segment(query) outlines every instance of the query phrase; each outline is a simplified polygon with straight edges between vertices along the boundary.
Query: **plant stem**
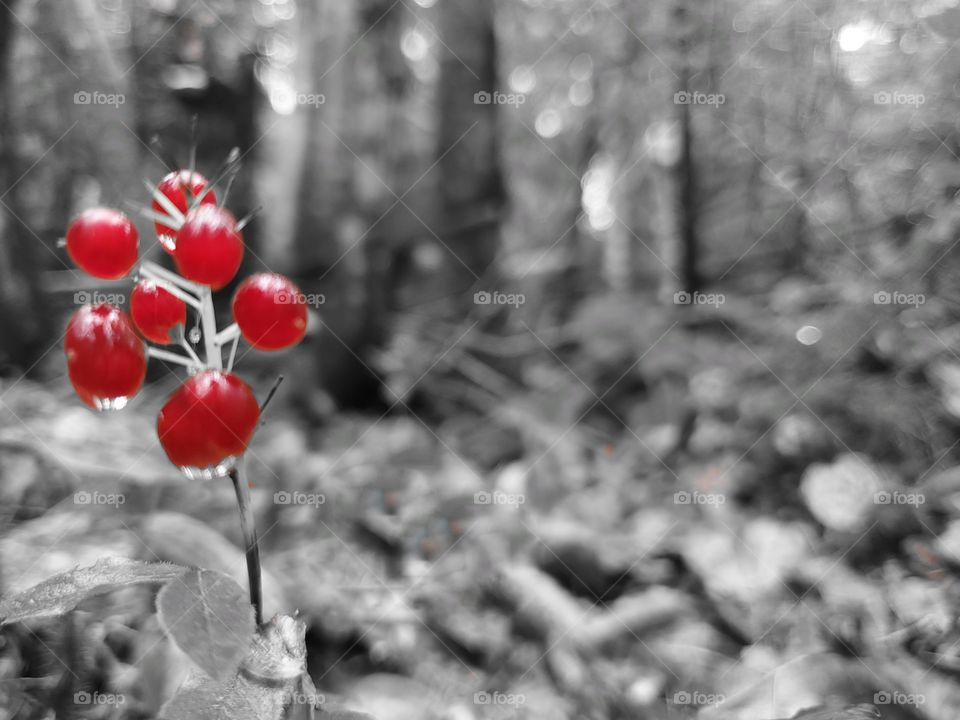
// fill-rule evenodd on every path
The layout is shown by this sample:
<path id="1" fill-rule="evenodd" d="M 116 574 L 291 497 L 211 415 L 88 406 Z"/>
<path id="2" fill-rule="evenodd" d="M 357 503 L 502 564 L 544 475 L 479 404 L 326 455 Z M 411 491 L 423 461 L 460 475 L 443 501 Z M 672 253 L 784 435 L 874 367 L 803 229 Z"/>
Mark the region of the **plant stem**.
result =
<path id="1" fill-rule="evenodd" d="M 240 470 L 243 461 L 241 458 L 238 465 L 229 471 L 229 475 L 233 483 L 239 508 L 241 529 L 245 547 L 249 584 L 250 601 L 254 608 L 257 627 L 263 624 L 262 604 L 262 589 L 261 570 L 259 546 L 251 504 L 249 486 Z"/>
<path id="2" fill-rule="evenodd" d="M 192 369 L 198 368 L 201 364 L 193 359 L 175 353 L 151 346 L 148 346 L 147 351 L 148 356 L 169 362 L 182 365 Z"/>
<path id="3" fill-rule="evenodd" d="M 204 287 L 200 297 L 201 306 L 200 315 L 202 334 L 205 346 L 205 360 L 207 367 L 216 370 L 221 370 L 223 366 L 222 355 L 220 347 L 216 342 L 217 329 L 211 291 L 209 287 Z"/>

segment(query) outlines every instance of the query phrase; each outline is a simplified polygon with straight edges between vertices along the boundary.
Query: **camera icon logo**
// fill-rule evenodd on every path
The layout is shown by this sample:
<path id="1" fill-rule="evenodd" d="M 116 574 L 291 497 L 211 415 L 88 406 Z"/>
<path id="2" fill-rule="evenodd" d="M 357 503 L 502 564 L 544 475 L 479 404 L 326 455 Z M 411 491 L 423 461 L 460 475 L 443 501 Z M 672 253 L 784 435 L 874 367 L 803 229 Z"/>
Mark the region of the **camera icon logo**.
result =
<path id="1" fill-rule="evenodd" d="M 889 305 L 892 301 L 892 297 L 891 293 L 884 291 L 879 291 L 874 294 L 873 301 L 874 299 L 874 304 L 881 305 Z"/>
<path id="2" fill-rule="evenodd" d="M 279 491 L 274 494 L 274 503 L 278 505 L 287 505 L 291 504 L 292 500 L 292 493 L 285 491 Z"/>
<path id="3" fill-rule="evenodd" d="M 679 491 L 674 494 L 674 500 L 675 504 L 687 505 L 691 504 L 692 498 L 691 493 L 687 491 Z"/>
<path id="4" fill-rule="evenodd" d="M 90 92 L 84 91 L 79 91 L 74 94 L 73 100 L 76 105 L 90 105 L 92 101 L 92 96 Z"/>
<path id="5" fill-rule="evenodd" d="M 674 704 L 683 705 L 687 705 L 691 703 L 692 699 L 690 693 L 686 691 L 679 691 L 675 693 L 673 700 Z"/>
<path id="6" fill-rule="evenodd" d="M 879 705 L 887 705 L 891 704 L 892 700 L 892 696 L 890 692 L 884 691 L 880 691 L 875 693 L 874 698 L 874 704 Z"/>
<path id="7" fill-rule="evenodd" d="M 487 705 L 491 704 L 491 697 L 490 693 L 486 692 L 478 692 L 474 694 L 474 704 L 479 705 Z"/>
<path id="8" fill-rule="evenodd" d="M 78 705 L 89 705 L 92 701 L 92 697 L 90 693 L 85 691 L 79 691 L 74 694 L 74 703 Z"/>
<path id="9" fill-rule="evenodd" d="M 679 291 L 674 293 L 674 297 L 673 298 L 674 304 L 681 305 L 687 305 L 691 304 L 692 300 L 692 296 L 689 292 L 683 291 Z"/>
<path id="10" fill-rule="evenodd" d="M 90 492 L 86 491 L 79 491 L 74 494 L 74 503 L 78 505 L 87 505 L 91 504 L 92 500 L 92 496 Z"/>
<path id="11" fill-rule="evenodd" d="M 479 505 L 488 505 L 492 504 L 492 494 L 487 491 L 479 491 L 474 494 L 474 504 Z"/>
<path id="12" fill-rule="evenodd" d="M 875 493 L 874 500 L 875 504 L 882 505 L 888 505 L 892 504 L 893 497 L 891 492 L 887 491 L 880 491 Z"/>
<path id="13" fill-rule="evenodd" d="M 882 105 L 889 105 L 892 101 L 892 97 L 890 92 L 886 91 L 882 91 L 874 94 L 874 100 L 875 104 Z"/>
<path id="14" fill-rule="evenodd" d="M 474 104 L 481 105 L 487 105 L 491 104 L 492 100 L 492 94 L 486 91 L 480 91 L 474 94 Z"/>
<path id="15" fill-rule="evenodd" d="M 478 305 L 487 305 L 491 304 L 492 300 L 492 296 L 490 292 L 484 291 L 480 291 L 474 294 L 474 303 Z"/>

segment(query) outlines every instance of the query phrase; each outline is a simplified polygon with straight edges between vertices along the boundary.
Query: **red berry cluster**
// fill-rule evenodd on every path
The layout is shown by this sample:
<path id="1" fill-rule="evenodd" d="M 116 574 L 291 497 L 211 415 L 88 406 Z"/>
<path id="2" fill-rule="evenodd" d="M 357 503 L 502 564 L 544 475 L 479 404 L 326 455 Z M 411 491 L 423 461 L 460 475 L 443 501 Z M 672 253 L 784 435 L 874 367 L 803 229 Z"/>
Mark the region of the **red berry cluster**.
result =
<path id="1" fill-rule="evenodd" d="M 154 220 L 158 239 L 172 258 L 179 275 L 148 262 L 141 265 L 130 299 L 130 313 L 108 304 L 88 305 L 77 310 L 68 322 L 65 345 L 69 378 L 80 399 L 96 410 L 120 409 L 139 391 L 145 378 L 147 358 L 152 355 L 188 366 L 192 374 L 161 408 L 157 424 L 159 440 L 170 460 L 190 475 L 209 477 L 225 474 L 250 442 L 259 420 L 259 405 L 250 386 L 231 371 L 239 335 L 255 348 L 269 351 L 287 348 L 303 339 L 307 326 L 307 312 L 301 292 L 290 279 L 275 273 L 257 273 L 240 283 L 232 302 L 235 325 L 217 333 L 210 291 L 224 288 L 237 275 L 244 253 L 242 233 L 234 216 L 217 202 L 209 181 L 197 172 L 182 170 L 168 174 L 154 190 L 152 207 L 146 213 Z M 65 249 L 75 264 L 96 278 L 115 280 L 129 275 L 138 259 L 138 232 L 129 218 L 117 209 L 95 208 L 81 213 L 68 227 Z M 196 311 L 207 355 L 203 362 L 184 336 L 189 307 Z M 189 355 L 185 356 L 147 346 L 144 340 L 161 345 L 179 344 Z M 233 342 L 229 363 L 224 371 L 221 345 Z"/>

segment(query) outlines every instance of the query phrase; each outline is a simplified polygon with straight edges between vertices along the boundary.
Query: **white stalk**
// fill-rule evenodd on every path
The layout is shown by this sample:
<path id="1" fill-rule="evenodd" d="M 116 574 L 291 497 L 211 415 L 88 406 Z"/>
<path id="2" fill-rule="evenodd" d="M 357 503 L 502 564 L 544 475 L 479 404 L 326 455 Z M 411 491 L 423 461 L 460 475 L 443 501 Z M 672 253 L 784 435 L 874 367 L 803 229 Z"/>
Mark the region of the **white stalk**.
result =
<path id="1" fill-rule="evenodd" d="M 200 303 L 198 299 L 178 288 L 163 278 L 155 276 L 148 270 L 141 268 L 140 275 L 154 282 L 168 292 L 196 310 L 200 310 Z"/>
<path id="2" fill-rule="evenodd" d="M 239 327 L 235 322 L 218 333 L 215 337 L 215 343 L 221 347 L 232 341 L 236 341 L 240 334 Z"/>
<path id="3" fill-rule="evenodd" d="M 179 340 L 179 344 L 181 345 L 191 358 L 198 366 L 202 366 L 203 364 L 201 360 L 197 354 L 182 334 Z"/>
<path id="4" fill-rule="evenodd" d="M 229 354 L 227 366 L 227 371 L 232 371 L 235 361 L 239 338 L 239 333 L 233 340 Z"/>
<path id="5" fill-rule="evenodd" d="M 145 187 L 151 192 L 152 196 L 161 207 L 176 221 L 181 223 L 186 219 L 184 215 L 170 199 L 155 186 L 147 180 L 144 180 Z"/>
<path id="6" fill-rule="evenodd" d="M 163 280 L 192 294 L 197 297 L 202 297 L 204 291 L 209 291 L 208 287 L 190 281 L 183 278 L 177 274 L 151 261 L 144 261 L 140 267 L 140 273 L 145 276 L 155 280 Z"/>
<path id="7" fill-rule="evenodd" d="M 193 369 L 198 369 L 203 366 L 198 357 L 196 362 L 192 359 L 172 352 L 151 346 L 147 346 L 147 354 L 151 357 L 177 364 Z"/>
<path id="8" fill-rule="evenodd" d="M 140 215 L 173 230 L 179 230 L 183 223 L 174 219 L 169 216 L 161 214 L 150 208 L 145 208 L 141 207 L 136 209 Z"/>
<path id="9" fill-rule="evenodd" d="M 217 329 L 211 289 L 205 286 L 200 296 L 201 306 L 200 310 L 201 330 L 205 346 L 205 358 L 207 367 L 217 370 L 223 369 L 222 355 L 220 347 L 216 342 Z"/>

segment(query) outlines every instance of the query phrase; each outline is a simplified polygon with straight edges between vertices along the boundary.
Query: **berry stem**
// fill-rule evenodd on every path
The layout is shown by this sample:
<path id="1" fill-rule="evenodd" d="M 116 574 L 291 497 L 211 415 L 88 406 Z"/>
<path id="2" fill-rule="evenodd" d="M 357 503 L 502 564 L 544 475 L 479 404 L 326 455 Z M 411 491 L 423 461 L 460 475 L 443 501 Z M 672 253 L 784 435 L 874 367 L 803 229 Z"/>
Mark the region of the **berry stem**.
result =
<path id="1" fill-rule="evenodd" d="M 174 221 L 183 223 L 185 216 L 174 203 L 158 188 L 147 180 L 144 180 L 145 186 L 159 205 L 165 210 Z"/>
<path id="2" fill-rule="evenodd" d="M 164 214 L 159 213 L 150 208 L 136 206 L 135 209 L 140 215 L 154 222 L 162 225 L 175 231 L 179 230 L 182 225 L 182 223 Z"/>
<path id="3" fill-rule="evenodd" d="M 221 346 L 225 345 L 229 342 L 236 340 L 240 335 L 239 325 L 237 323 L 233 323 L 215 335 L 215 341 L 217 345 Z"/>
<path id="4" fill-rule="evenodd" d="M 245 460 L 241 458 L 236 466 L 229 471 L 229 475 L 233 483 L 237 499 L 240 516 L 241 530 L 244 542 L 246 555 L 249 584 L 250 601 L 254 608 L 256 622 L 259 627 L 263 623 L 262 602 L 262 583 L 259 546 L 252 509 L 248 482 L 244 478 L 240 468 Z"/>
<path id="5" fill-rule="evenodd" d="M 151 261 L 144 261 L 140 267 L 140 274 L 144 277 L 158 281 L 164 281 L 171 284 L 184 291 L 199 296 L 203 291 L 209 289 L 204 286 L 185 279 L 179 275 Z M 197 300 L 193 298 L 195 305 Z"/>
<path id="6" fill-rule="evenodd" d="M 212 292 L 209 287 L 203 287 L 200 297 L 200 312 L 201 330 L 205 348 L 205 359 L 207 367 L 218 370 L 223 368 L 221 349 L 216 340 L 217 331 L 216 326 L 216 321 L 212 298 Z"/>
<path id="7" fill-rule="evenodd" d="M 147 348 L 147 354 L 152 357 L 169 362 L 182 365 L 192 369 L 198 369 L 203 366 L 199 361 L 199 357 L 196 362 L 193 359 L 165 350 L 148 345 Z"/>
<path id="8" fill-rule="evenodd" d="M 182 327 L 181 325 L 179 343 L 198 367 L 204 366 L 201 360 L 184 336 Z"/>
<path id="9" fill-rule="evenodd" d="M 234 364 L 236 357 L 237 347 L 238 349 L 239 335 L 233 339 L 230 350 L 228 358 L 227 368 L 228 372 L 232 372 Z"/>

